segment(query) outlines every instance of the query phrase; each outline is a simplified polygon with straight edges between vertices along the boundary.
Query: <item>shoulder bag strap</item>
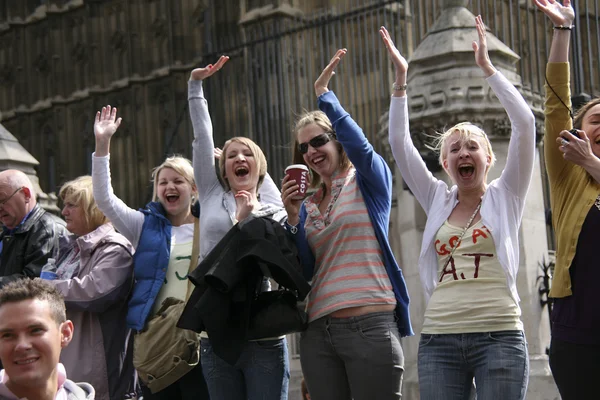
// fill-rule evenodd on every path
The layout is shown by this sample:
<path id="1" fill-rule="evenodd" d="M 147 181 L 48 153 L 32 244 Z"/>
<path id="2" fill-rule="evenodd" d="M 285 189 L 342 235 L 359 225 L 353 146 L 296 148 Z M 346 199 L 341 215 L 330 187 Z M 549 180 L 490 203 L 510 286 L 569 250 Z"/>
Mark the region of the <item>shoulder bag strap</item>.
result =
<path id="1" fill-rule="evenodd" d="M 192 253 L 190 263 L 188 270 L 188 274 L 192 272 L 196 268 L 198 264 L 199 250 L 199 219 L 194 217 L 194 229 L 193 238 Z M 193 292 L 194 286 L 188 278 L 187 292 L 186 297 L 186 303 L 189 298 Z"/>

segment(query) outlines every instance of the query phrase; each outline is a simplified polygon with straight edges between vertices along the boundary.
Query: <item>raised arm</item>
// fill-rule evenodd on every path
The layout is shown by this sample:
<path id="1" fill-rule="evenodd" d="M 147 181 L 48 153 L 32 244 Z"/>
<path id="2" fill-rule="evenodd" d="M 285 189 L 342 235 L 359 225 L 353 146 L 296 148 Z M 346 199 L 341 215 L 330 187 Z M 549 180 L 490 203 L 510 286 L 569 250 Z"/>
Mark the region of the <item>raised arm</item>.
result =
<path id="1" fill-rule="evenodd" d="M 328 86 L 330 80 L 335 73 L 335 69 L 341 60 L 347 54 L 347 49 L 339 49 L 314 83 L 315 92 L 318 98 L 318 106 L 329 118 L 336 133 L 337 139 L 342 145 L 347 155 L 359 174 L 366 178 L 362 181 L 371 187 L 374 192 L 383 195 L 391 195 L 391 173 L 385 161 L 374 149 L 359 126 L 343 108 L 334 93 L 329 91 Z"/>
<path id="2" fill-rule="evenodd" d="M 389 113 L 389 141 L 395 161 L 398 166 L 403 179 L 409 187 L 417 200 L 428 214 L 434 198 L 435 193 L 438 188 L 447 188 L 444 182 L 434 177 L 427 167 L 420 154 L 414 145 L 409 132 L 409 125 L 406 89 L 408 63 L 396 47 L 389 33 L 385 27 L 381 27 L 379 31 L 389 56 L 395 68 L 395 80 Z"/>
<path id="3" fill-rule="evenodd" d="M 223 67 L 224 64 L 228 61 L 229 57 L 225 56 L 221 56 L 215 64 L 210 64 L 203 68 L 198 68 L 193 70 L 190 75 L 190 79 L 188 83 L 188 94 L 189 110 L 193 128 L 194 135 L 193 146 L 193 160 L 194 174 L 199 197 L 201 202 L 213 188 L 221 185 L 215 173 L 215 161 L 213 129 L 208 107 L 207 101 L 204 96 L 203 88 L 202 84 L 203 80 L 211 76 Z"/>
<path id="4" fill-rule="evenodd" d="M 519 198 L 524 199 L 530 184 L 535 156 L 535 118 L 529 106 L 515 87 L 499 72 L 493 67 L 488 53 L 486 35 L 486 29 L 481 16 L 476 16 L 476 27 L 479 40 L 472 43 L 476 63 L 484 74 L 489 84 L 507 113 L 511 123 L 511 137 L 508 150 L 506 165 L 500 177 L 500 182 L 512 193 Z"/>
<path id="5" fill-rule="evenodd" d="M 574 17 L 574 11 L 569 0 L 565 0 L 562 5 L 556 0 L 535 0 L 537 7 L 546 14 L 554 26 L 551 47 L 546 72 L 547 80 L 546 84 L 545 123 L 545 147 L 546 165 L 551 182 L 560 179 L 561 171 L 568 171 L 570 166 L 574 164 L 581 166 L 593 177 L 595 181 L 600 183 L 600 159 L 594 155 L 587 135 L 583 130 L 578 130 L 578 138 L 568 132 L 572 127 L 572 120 L 568 110 L 572 108 L 570 88 L 569 48 Z"/>
<path id="6" fill-rule="evenodd" d="M 122 234 L 136 247 L 139 240 L 144 220 L 144 215 L 140 212 L 128 207 L 122 200 L 115 196 L 112 188 L 109 163 L 110 161 L 110 140 L 121 124 L 121 118 L 116 119 L 117 109 L 108 105 L 97 112 L 94 125 L 95 143 L 95 151 L 92 155 L 92 181 L 94 198 L 99 208 L 119 231 Z"/>
<path id="7" fill-rule="evenodd" d="M 571 108 L 570 77 L 569 65 L 568 61 L 569 57 L 570 29 L 553 29 L 553 35 L 548 62 L 546 69 L 546 82 L 545 86 L 546 96 L 544 109 L 545 117 L 544 147 L 546 167 L 551 185 L 558 180 L 563 172 L 572 165 L 565 160 L 556 142 L 560 135 L 561 131 L 572 129 L 572 121 L 570 113 Z M 536 6 L 548 16 L 554 26 L 570 27 L 574 18 L 574 13 L 569 0 L 564 1 L 564 6 L 554 0 L 535 0 Z"/>
<path id="8" fill-rule="evenodd" d="M 570 32 L 572 28 L 575 15 L 570 0 L 564 0 L 562 5 L 557 0 L 533 0 L 540 11 L 541 11 L 550 19 L 555 29 L 553 29 L 553 40 L 552 40 L 548 63 L 567 63 L 569 59 Z"/>

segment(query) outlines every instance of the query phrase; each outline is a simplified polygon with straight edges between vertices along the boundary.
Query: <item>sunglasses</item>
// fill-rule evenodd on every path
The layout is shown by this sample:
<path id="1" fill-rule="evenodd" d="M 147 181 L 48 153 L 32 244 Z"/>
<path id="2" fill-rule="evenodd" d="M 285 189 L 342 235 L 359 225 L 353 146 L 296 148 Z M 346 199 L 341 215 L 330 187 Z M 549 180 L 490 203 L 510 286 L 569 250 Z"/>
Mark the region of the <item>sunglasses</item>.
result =
<path id="1" fill-rule="evenodd" d="M 308 151 L 308 147 L 309 145 L 315 149 L 320 147 L 328 143 L 331 139 L 331 133 L 324 133 L 323 134 L 316 136 L 307 142 L 301 143 L 298 144 L 298 151 L 302 154 L 306 154 Z"/>

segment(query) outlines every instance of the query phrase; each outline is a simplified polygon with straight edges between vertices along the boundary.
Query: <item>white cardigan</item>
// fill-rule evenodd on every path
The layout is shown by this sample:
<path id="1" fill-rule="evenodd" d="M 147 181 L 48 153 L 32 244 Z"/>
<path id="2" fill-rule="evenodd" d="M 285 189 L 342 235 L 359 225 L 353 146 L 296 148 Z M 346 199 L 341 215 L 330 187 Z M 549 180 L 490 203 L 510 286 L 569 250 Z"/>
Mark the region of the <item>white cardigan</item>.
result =
<path id="1" fill-rule="evenodd" d="M 490 183 L 482 199 L 481 216 L 483 222 L 492 234 L 496 248 L 498 259 L 506 274 L 508 286 L 515 301 L 519 303 L 516 280 L 519 264 L 519 253 L 518 232 L 522 217 L 526 196 L 532 175 L 535 155 L 535 119 L 528 105 L 518 91 L 501 73 L 498 72 L 486 79 L 510 118 L 512 131 L 506 165 L 500 177 Z M 410 138 L 407 101 L 405 97 L 392 97 L 390 108 L 389 139 L 394 157 L 404 180 L 427 215 L 419 261 L 420 278 L 424 289 L 426 302 L 428 302 L 437 284 L 438 261 L 434 243 L 437 232 L 450 215 L 457 203 L 457 185 L 448 188 L 446 183 L 434 177 L 425 164 Z"/>

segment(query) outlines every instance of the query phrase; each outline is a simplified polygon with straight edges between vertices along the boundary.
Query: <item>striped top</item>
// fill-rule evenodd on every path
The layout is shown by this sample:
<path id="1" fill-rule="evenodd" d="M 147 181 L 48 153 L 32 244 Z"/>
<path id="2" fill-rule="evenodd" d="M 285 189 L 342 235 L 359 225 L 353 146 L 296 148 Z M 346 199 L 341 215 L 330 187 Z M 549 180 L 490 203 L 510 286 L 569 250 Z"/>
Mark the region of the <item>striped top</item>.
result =
<path id="1" fill-rule="evenodd" d="M 309 322 L 342 309 L 369 305 L 396 304 L 392 286 L 384 265 L 382 251 L 378 242 L 361 192 L 357 184 L 355 168 L 333 176 L 331 200 L 324 214 L 319 213 L 318 205 L 324 197 L 322 188 L 306 200 L 307 217 L 305 227 L 309 244 L 314 255 L 316 268 L 308 304 Z"/>

